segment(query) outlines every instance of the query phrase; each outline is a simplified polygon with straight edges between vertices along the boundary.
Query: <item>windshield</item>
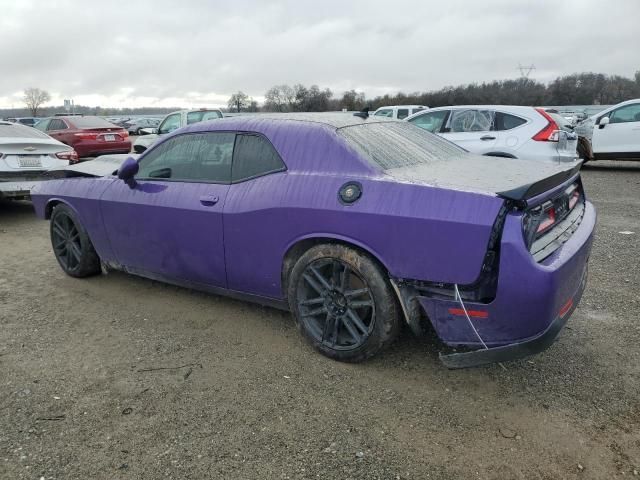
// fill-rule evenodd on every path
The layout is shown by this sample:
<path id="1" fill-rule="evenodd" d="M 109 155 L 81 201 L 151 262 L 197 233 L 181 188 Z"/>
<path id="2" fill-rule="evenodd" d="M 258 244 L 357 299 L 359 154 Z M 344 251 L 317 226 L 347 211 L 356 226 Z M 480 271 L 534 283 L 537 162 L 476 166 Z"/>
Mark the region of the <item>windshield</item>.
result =
<path id="1" fill-rule="evenodd" d="M 384 170 L 401 167 L 445 161 L 460 157 L 465 150 L 442 138 L 407 122 L 380 122 L 351 126 L 338 129 L 338 134 L 345 138 L 348 144 L 356 150 L 370 162 Z"/>

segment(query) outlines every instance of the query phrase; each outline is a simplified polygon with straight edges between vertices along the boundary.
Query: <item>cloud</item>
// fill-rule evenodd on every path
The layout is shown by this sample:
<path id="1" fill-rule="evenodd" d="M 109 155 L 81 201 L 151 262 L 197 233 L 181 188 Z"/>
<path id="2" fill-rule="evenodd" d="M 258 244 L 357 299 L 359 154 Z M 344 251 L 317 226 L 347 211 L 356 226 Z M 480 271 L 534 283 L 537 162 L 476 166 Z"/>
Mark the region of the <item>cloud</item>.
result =
<path id="1" fill-rule="evenodd" d="M 19 92 L 31 85 L 50 91 L 55 103 L 70 97 L 78 103 L 106 106 L 137 106 L 146 105 L 179 106 L 222 106 L 230 94 L 240 89 L 259 99 L 271 85 L 286 83 L 316 84 L 330 88 L 337 94 L 353 87 L 371 96 L 398 91 L 423 91 L 464 83 L 516 77 L 518 63 L 537 65 L 533 77 L 546 82 L 558 75 L 582 71 L 592 71 L 630 76 L 640 67 L 640 51 L 637 47 L 637 20 L 640 16 L 640 3 L 636 0 L 609 2 L 590 0 L 518 2 L 507 0 L 428 2 L 417 0 L 398 2 L 359 0 L 348 2 L 325 0 L 321 2 L 285 0 L 266 2 L 242 0 L 232 2 L 197 0 L 178 2 L 163 0 L 129 2 L 114 0 L 109 2 L 60 0 L 44 2 L 2 0 L 0 23 L 0 55 L 3 73 L 0 77 L 0 108 L 21 103 Z"/>

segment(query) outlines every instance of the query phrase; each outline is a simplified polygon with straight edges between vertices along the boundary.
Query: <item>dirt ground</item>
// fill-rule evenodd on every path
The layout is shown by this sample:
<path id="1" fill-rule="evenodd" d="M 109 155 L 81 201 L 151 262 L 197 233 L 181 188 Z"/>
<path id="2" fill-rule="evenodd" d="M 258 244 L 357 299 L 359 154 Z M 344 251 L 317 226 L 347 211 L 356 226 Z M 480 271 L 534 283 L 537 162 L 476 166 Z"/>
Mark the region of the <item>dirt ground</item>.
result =
<path id="1" fill-rule="evenodd" d="M 640 476 L 640 261 L 640 163 L 604 162 L 583 169 L 587 192 L 599 211 L 598 230 L 590 267 L 590 279 L 583 300 L 556 343 L 543 354 L 521 361 L 461 371 L 448 371 L 438 362 L 436 341 L 417 341 L 406 332 L 392 349 L 363 365 L 346 365 L 323 358 L 304 343 L 288 314 L 238 301 L 203 294 L 117 273 L 79 280 L 66 276 L 56 263 L 49 243 L 48 222 L 36 219 L 29 202 L 0 203 L 0 479 L 153 479 L 157 478 L 294 479 L 604 479 Z"/>

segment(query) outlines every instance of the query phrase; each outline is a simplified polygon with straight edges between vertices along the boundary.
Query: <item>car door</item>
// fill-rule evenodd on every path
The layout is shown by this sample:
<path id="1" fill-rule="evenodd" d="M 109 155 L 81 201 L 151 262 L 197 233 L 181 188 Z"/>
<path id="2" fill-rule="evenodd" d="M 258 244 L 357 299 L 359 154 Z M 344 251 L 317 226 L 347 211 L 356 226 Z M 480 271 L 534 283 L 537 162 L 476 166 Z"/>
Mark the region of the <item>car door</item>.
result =
<path id="1" fill-rule="evenodd" d="M 493 151 L 498 137 L 497 133 L 493 131 L 493 127 L 495 112 L 491 110 L 471 109 L 454 109 L 448 120 L 444 130 L 442 136 L 462 147 L 470 152 L 481 154 L 489 153 Z"/>
<path id="2" fill-rule="evenodd" d="M 280 284 L 280 268 L 273 268 L 274 262 L 280 263 L 280 244 L 276 241 L 279 224 L 275 220 L 278 216 L 278 207 L 284 195 L 282 180 L 282 176 L 286 174 L 286 166 L 276 149 L 266 137 L 258 134 L 245 133 L 237 135 L 233 159 L 232 182 L 224 209 L 225 247 L 228 285 L 228 289 L 264 296 L 273 296 L 274 286 Z"/>
<path id="3" fill-rule="evenodd" d="M 409 119 L 408 121 L 413 124 L 432 133 L 439 134 L 442 132 L 450 113 L 450 110 L 443 110 L 429 111 Z"/>
<path id="4" fill-rule="evenodd" d="M 177 135 L 157 145 L 140 158 L 138 172 L 132 185 L 117 180 L 106 190 L 101 199 L 101 209 L 109 240 L 118 263 L 131 272 L 154 278 L 159 277 L 167 280 L 188 281 L 219 287 L 226 287 L 222 213 L 231 178 L 231 165 L 235 134 L 226 132 L 207 132 Z"/>
<path id="5" fill-rule="evenodd" d="M 606 115 L 598 118 L 598 122 L 594 127 L 592 141 L 592 145 L 594 154 L 623 154 L 620 156 L 636 156 L 640 151 L 640 102 L 622 106 L 608 113 L 609 124 L 603 125 L 599 123 Z"/>

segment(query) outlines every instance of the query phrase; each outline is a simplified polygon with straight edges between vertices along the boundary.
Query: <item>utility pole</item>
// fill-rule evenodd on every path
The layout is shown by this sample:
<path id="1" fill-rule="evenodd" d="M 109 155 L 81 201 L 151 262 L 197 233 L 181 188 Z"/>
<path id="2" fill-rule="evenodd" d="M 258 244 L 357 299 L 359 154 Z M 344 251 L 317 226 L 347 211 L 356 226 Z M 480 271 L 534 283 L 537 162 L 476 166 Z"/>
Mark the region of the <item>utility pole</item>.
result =
<path id="1" fill-rule="evenodd" d="M 520 70 L 521 78 L 528 79 L 532 71 L 536 69 L 535 65 L 532 64 L 527 66 L 523 66 L 523 65 L 519 63 L 518 68 L 519 72 Z"/>

